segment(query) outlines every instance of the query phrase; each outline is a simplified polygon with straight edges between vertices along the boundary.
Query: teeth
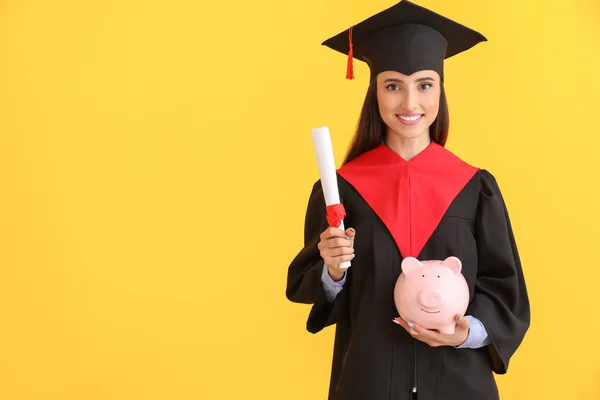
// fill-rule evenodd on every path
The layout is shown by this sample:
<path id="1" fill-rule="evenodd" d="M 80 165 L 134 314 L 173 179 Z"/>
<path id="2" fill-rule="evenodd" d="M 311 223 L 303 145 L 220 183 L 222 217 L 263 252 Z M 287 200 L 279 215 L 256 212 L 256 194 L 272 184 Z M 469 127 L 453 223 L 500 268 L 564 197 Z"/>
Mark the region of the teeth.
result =
<path id="1" fill-rule="evenodd" d="M 415 121 L 421 118 L 421 116 L 414 116 L 410 117 L 402 116 L 399 115 L 398 117 L 403 120 L 408 121 Z"/>

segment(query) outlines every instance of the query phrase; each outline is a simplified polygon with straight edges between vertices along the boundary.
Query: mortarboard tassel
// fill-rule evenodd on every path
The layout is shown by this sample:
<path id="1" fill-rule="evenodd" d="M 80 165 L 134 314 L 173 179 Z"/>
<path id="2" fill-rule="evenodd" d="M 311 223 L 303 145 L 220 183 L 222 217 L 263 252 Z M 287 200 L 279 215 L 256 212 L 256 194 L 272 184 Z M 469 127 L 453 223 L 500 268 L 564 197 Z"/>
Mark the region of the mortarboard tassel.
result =
<path id="1" fill-rule="evenodd" d="M 343 221 L 346 216 L 345 208 L 344 208 L 343 204 L 339 203 L 337 204 L 333 204 L 326 207 L 326 218 L 330 227 L 334 227 L 336 228 L 340 227 Z"/>
<path id="2" fill-rule="evenodd" d="M 349 49 L 347 66 L 346 79 L 354 79 L 353 66 L 353 48 L 352 35 L 353 27 L 350 27 L 349 32 Z"/>

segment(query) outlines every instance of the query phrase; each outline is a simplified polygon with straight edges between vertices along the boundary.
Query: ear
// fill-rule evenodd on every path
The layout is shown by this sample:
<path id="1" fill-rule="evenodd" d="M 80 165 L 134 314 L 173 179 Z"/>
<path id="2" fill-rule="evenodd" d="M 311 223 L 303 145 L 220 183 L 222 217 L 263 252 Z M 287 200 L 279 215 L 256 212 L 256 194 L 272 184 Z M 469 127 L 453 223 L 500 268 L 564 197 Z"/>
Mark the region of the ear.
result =
<path id="1" fill-rule="evenodd" d="M 454 272 L 454 274 L 458 275 L 461 272 L 462 268 L 462 264 L 460 260 L 456 257 L 451 256 L 445 259 L 441 265 L 449 269 Z"/>
<path id="2" fill-rule="evenodd" d="M 402 272 L 407 275 L 411 273 L 411 272 L 420 268 L 424 266 L 423 265 L 420 261 L 413 257 L 407 257 L 402 261 L 401 266 Z"/>

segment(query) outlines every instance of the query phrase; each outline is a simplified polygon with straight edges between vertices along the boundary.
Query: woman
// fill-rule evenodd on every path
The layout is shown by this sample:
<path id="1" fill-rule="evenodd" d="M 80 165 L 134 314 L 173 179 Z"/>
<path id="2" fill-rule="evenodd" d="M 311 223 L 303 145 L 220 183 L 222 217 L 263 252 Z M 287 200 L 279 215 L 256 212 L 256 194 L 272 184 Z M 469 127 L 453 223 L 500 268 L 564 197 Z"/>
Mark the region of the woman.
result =
<path id="1" fill-rule="evenodd" d="M 505 205 L 494 177 L 487 171 L 470 166 L 444 148 L 448 130 L 448 110 L 443 85 L 443 60 L 487 39 L 476 32 L 408 1 L 401 2 L 328 40 L 324 44 L 349 56 L 348 78 L 352 78 L 352 58 L 364 61 L 370 66 L 371 79 L 355 137 L 342 166 L 338 171 L 338 184 L 345 213 L 346 232 L 328 226 L 323 193 L 319 182 L 315 183 L 309 201 L 305 226 L 305 246 L 289 266 L 286 296 L 293 302 L 312 304 L 307 323 L 308 331 L 315 333 L 330 325 L 336 325 L 329 399 L 444 399 L 497 400 L 498 392 L 493 373 L 506 373 L 510 359 L 521 343 L 530 323 L 529 301 L 518 253 Z M 452 255 L 462 260 L 462 272 L 469 286 L 470 302 L 464 318 L 457 316 L 455 334 L 446 335 L 416 325 L 410 326 L 398 316 L 394 303 L 393 292 L 403 258 L 411 256 L 423 260 L 443 260 Z M 350 259 L 353 265 L 345 271 L 338 265 Z"/>

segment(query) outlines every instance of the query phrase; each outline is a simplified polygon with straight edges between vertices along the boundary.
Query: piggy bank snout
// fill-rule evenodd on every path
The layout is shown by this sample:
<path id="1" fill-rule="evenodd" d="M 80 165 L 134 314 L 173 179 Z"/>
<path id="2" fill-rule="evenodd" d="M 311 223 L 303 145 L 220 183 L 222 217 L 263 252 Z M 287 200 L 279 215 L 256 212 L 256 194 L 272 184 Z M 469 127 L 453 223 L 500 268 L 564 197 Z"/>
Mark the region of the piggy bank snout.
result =
<path id="1" fill-rule="evenodd" d="M 438 307 L 442 304 L 443 300 L 442 294 L 438 291 L 434 290 L 423 290 L 419 295 L 419 300 L 422 305 L 426 308 L 434 308 Z"/>

